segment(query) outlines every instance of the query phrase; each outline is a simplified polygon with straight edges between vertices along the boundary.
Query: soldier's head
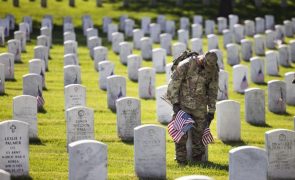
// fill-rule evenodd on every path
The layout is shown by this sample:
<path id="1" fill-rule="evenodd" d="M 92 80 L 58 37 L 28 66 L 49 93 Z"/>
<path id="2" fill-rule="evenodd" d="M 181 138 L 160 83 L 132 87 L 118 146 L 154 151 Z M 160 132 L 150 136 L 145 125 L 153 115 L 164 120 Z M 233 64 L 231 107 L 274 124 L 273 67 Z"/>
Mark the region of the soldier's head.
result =
<path id="1" fill-rule="evenodd" d="M 218 59 L 216 53 L 212 52 L 207 52 L 204 57 L 205 59 L 205 67 L 211 68 L 216 67 L 217 59 Z"/>

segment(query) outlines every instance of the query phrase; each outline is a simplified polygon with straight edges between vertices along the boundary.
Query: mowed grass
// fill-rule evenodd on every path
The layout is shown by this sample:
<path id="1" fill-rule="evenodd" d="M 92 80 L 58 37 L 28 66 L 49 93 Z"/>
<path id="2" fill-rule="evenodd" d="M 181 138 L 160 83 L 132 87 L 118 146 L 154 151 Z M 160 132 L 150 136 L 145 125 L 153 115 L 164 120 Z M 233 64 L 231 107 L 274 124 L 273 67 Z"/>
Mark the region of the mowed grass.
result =
<path id="1" fill-rule="evenodd" d="M 160 13 L 166 15 L 167 19 L 177 20 L 184 15 L 189 16 L 192 20 L 192 15 L 200 13 L 207 18 L 214 18 L 217 14 L 217 5 L 210 7 L 204 8 L 196 3 L 190 2 L 182 9 L 174 6 L 173 2 L 168 0 L 159 2 L 159 6 L 151 8 L 147 2 L 134 3 L 127 9 L 123 9 L 120 2 L 111 3 L 107 2 L 100 8 L 95 7 L 95 1 L 88 1 L 76 0 L 76 8 L 68 7 L 68 1 L 60 1 L 50 0 L 46 9 L 40 7 L 40 1 L 21 1 L 18 8 L 12 7 L 12 1 L 0 1 L 0 15 L 2 19 L 7 12 L 15 15 L 17 24 L 22 21 L 22 17 L 28 15 L 33 17 L 34 23 L 34 32 L 32 36 L 32 41 L 27 43 L 27 52 L 22 54 L 23 63 L 15 65 L 15 75 L 16 81 L 6 81 L 6 94 L 0 97 L 0 121 L 12 119 L 12 98 L 22 94 L 22 76 L 29 72 L 28 63 L 33 57 L 33 49 L 36 44 L 36 37 L 40 34 L 41 20 L 46 13 L 54 16 L 53 46 L 49 63 L 49 70 L 46 74 L 47 90 L 42 92 L 46 101 L 46 113 L 38 113 L 38 127 L 40 142 L 30 144 L 30 178 L 35 179 L 68 179 L 68 154 L 66 150 L 66 125 L 64 107 L 63 64 L 64 50 L 63 46 L 62 23 L 62 16 L 72 16 L 79 45 L 78 54 L 81 66 L 82 84 L 87 88 L 87 106 L 94 109 L 95 127 L 95 139 L 108 145 L 108 179 L 137 179 L 134 170 L 134 152 L 132 143 L 124 143 L 117 137 L 116 124 L 116 114 L 107 109 L 106 92 L 99 89 L 98 82 L 99 73 L 94 70 L 94 65 L 89 55 L 89 51 L 86 46 L 86 38 L 82 35 L 81 24 L 81 18 L 83 14 L 90 14 L 96 27 L 99 31 L 99 36 L 103 38 L 103 45 L 109 48 L 109 60 L 115 63 L 115 74 L 126 76 L 127 80 L 127 96 L 138 97 L 138 84 L 128 80 L 127 75 L 127 67 L 121 64 L 118 56 L 112 52 L 110 43 L 106 42 L 106 35 L 102 33 L 102 16 L 111 16 L 114 22 L 118 24 L 118 16 L 125 14 L 136 20 L 136 27 L 140 27 L 140 18 L 144 16 L 150 16 L 155 23 L 155 17 Z M 287 106 L 287 114 L 279 115 L 270 112 L 266 109 L 266 126 L 261 127 L 248 124 L 245 120 L 244 107 L 244 96 L 233 91 L 232 67 L 226 64 L 227 54 L 222 45 L 222 37 L 219 35 L 219 46 L 223 52 L 223 58 L 225 65 L 225 70 L 229 72 L 229 93 L 230 99 L 240 102 L 241 122 L 241 142 L 226 143 L 217 139 L 216 126 L 216 119 L 211 126 L 212 132 L 215 138 L 215 143 L 209 146 L 209 161 L 205 163 L 193 164 L 183 167 L 179 167 L 174 160 L 174 143 L 166 133 L 167 165 L 167 179 L 172 179 L 186 175 L 199 174 L 211 176 L 218 180 L 228 178 L 228 153 L 232 148 L 242 145 L 249 145 L 264 147 L 264 133 L 269 130 L 278 128 L 293 129 L 293 118 L 295 107 Z M 282 23 L 282 20 L 292 17 L 294 11 L 286 12 L 278 7 L 278 1 L 272 0 L 259 12 L 250 4 L 245 6 L 237 4 L 234 12 L 241 17 L 240 23 L 246 18 L 253 19 L 255 16 L 279 12 L 276 17 L 277 23 Z M 141 100 L 142 124 L 159 124 L 156 117 L 156 100 Z M 273 79 L 283 80 L 286 72 L 294 71 L 294 63 L 292 68 L 280 67 L 280 77 L 265 76 L 266 82 Z M 156 87 L 166 84 L 165 74 L 156 74 Z M 267 85 L 258 85 L 250 82 L 250 87 L 258 87 L 265 90 L 266 107 L 267 107 Z M 152 63 L 144 60 L 143 67 L 152 67 Z M 207 41 L 205 36 L 203 40 L 204 50 L 207 51 Z M 0 53 L 7 51 L 7 47 L 0 47 Z M 246 64 L 250 69 L 250 63 L 243 60 L 242 64 Z M 172 56 L 167 57 L 168 62 L 172 62 Z M 294 2 L 287 10 L 294 8 Z M 135 55 L 141 53 L 134 50 Z M 159 47 L 159 44 L 154 44 L 154 47 Z M 7 39 L 13 39 L 12 35 Z M 174 42 L 178 41 L 175 37 Z"/>

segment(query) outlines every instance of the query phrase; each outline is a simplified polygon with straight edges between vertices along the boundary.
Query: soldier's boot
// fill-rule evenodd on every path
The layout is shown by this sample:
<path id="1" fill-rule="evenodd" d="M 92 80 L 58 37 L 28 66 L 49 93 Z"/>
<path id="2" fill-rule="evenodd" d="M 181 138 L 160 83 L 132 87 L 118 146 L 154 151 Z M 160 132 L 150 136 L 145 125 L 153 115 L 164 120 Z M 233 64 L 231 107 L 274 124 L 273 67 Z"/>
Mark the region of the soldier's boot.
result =
<path id="1" fill-rule="evenodd" d="M 176 160 L 178 165 L 180 166 L 184 166 L 188 164 L 189 163 L 185 160 Z"/>
<path id="2" fill-rule="evenodd" d="M 193 157 L 192 158 L 192 163 L 195 163 L 203 161 L 202 160 L 202 156 L 203 158 L 204 153 L 197 155 Z"/>

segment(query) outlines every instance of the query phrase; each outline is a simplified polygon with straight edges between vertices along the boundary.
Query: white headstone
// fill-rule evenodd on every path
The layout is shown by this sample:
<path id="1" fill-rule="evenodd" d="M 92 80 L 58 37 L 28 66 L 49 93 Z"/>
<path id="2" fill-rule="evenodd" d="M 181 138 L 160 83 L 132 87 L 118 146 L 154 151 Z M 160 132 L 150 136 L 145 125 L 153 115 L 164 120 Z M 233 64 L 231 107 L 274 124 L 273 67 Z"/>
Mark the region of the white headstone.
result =
<path id="1" fill-rule="evenodd" d="M 229 87 L 228 82 L 229 76 L 227 71 L 221 70 L 219 72 L 218 90 L 217 100 L 225 100 L 229 99 Z"/>
<path id="2" fill-rule="evenodd" d="M 152 57 L 152 39 L 148 37 L 143 37 L 143 39 L 142 37 L 140 41 L 141 45 L 141 54 L 142 58 L 146 60 L 150 60 Z"/>
<path id="3" fill-rule="evenodd" d="M 252 56 L 253 51 L 252 50 L 252 41 L 248 39 L 242 39 L 241 42 L 241 51 L 242 59 L 246 61 L 249 61 Z"/>
<path id="4" fill-rule="evenodd" d="M 198 24 L 192 24 L 191 26 L 192 38 L 202 38 L 203 33 L 203 29 L 202 25 Z"/>
<path id="5" fill-rule="evenodd" d="M 206 35 L 213 34 L 214 34 L 215 27 L 215 23 L 214 20 L 205 20 L 205 33 Z"/>
<path id="6" fill-rule="evenodd" d="M 67 130 L 66 128 L 67 138 L 67 145 L 68 145 L 73 142 L 86 139 L 89 140 L 93 140 L 94 138 L 94 110 L 90 108 L 82 106 L 76 106 L 66 110 L 66 122 Z"/>
<path id="7" fill-rule="evenodd" d="M 87 42 L 88 42 L 89 53 L 91 58 L 94 59 L 94 48 L 100 46 L 101 46 L 102 43 L 101 40 L 102 42 L 101 38 L 96 36 L 93 36 L 89 38 Z"/>
<path id="8" fill-rule="evenodd" d="M 14 54 L 10 53 L 1 53 L 0 56 L 0 64 L 3 64 L 4 65 L 5 73 L 5 80 L 14 80 Z"/>
<path id="9" fill-rule="evenodd" d="M 284 27 L 285 33 L 286 36 L 292 38 L 293 37 L 295 32 L 293 32 L 293 25 L 291 21 L 290 20 L 286 20 L 282 23 L 284 23 Z"/>
<path id="10" fill-rule="evenodd" d="M 0 95 L 5 94 L 5 65 L 0 63 Z"/>
<path id="11" fill-rule="evenodd" d="M 0 27 L 0 46 L 5 46 L 5 36 L 4 29 L 1 25 Z"/>
<path id="12" fill-rule="evenodd" d="M 113 63 L 109 61 L 103 61 L 98 63 L 99 75 L 99 85 L 100 89 L 105 90 L 107 90 L 107 77 L 110 76 L 114 75 L 114 63 Z"/>
<path id="13" fill-rule="evenodd" d="M 47 36 L 49 41 L 49 47 L 53 46 L 52 45 L 52 32 L 50 28 L 46 27 L 42 27 L 40 30 L 40 34 L 43 35 Z"/>
<path id="14" fill-rule="evenodd" d="M 76 54 L 68 54 L 64 55 L 64 66 L 69 65 L 80 65 L 78 63 L 78 59 Z"/>
<path id="15" fill-rule="evenodd" d="M 77 49 L 78 51 L 78 46 L 77 41 L 67 41 L 65 42 L 64 43 L 64 55 L 67 54 L 71 53 L 74 54 L 78 54 Z"/>
<path id="16" fill-rule="evenodd" d="M 268 82 L 268 107 L 269 111 L 276 113 L 285 113 L 286 111 L 286 83 L 283 81 L 277 80 L 273 80 Z"/>
<path id="17" fill-rule="evenodd" d="M 151 22 L 151 18 L 149 17 L 142 17 L 141 20 L 141 29 L 145 35 L 149 34 L 149 26 Z"/>
<path id="18" fill-rule="evenodd" d="M 151 99 L 155 98 L 155 69 L 153 68 L 145 67 L 138 69 L 138 87 L 139 97 L 145 99 Z"/>
<path id="19" fill-rule="evenodd" d="M 167 54 L 167 55 L 171 55 L 171 46 L 172 38 L 171 34 L 165 33 L 163 34 L 161 34 L 160 37 L 160 42 L 161 48 L 165 49 Z M 295 43 L 294 44 L 295 46 Z M 294 59 L 295 61 L 295 58 Z"/>
<path id="20" fill-rule="evenodd" d="M 110 23 L 112 24 L 108 24 L 108 29 L 107 33 L 108 41 L 111 42 L 112 42 L 112 33 L 117 32 L 118 32 L 118 25 L 116 24 Z"/>
<path id="21" fill-rule="evenodd" d="M 223 30 L 225 30 L 227 27 L 227 19 L 223 17 L 219 17 L 217 18 L 218 24 L 218 33 L 221 34 L 222 34 Z"/>
<path id="22" fill-rule="evenodd" d="M 0 122 L 0 168 L 8 172 L 13 176 L 29 176 L 29 124 L 21 121 L 15 120 L 9 120 L 7 121 Z"/>
<path id="23" fill-rule="evenodd" d="M 24 32 L 19 31 L 15 31 L 14 34 L 14 39 L 18 40 L 20 41 L 21 51 L 22 52 L 26 52 L 26 37 Z"/>
<path id="24" fill-rule="evenodd" d="M 153 54 L 152 55 L 153 67 L 155 68 L 156 72 L 157 73 L 161 73 L 165 72 L 166 60 L 166 50 L 161 48 L 157 48 L 152 50 Z"/>
<path id="25" fill-rule="evenodd" d="M 233 43 L 234 41 L 234 36 L 233 32 L 227 29 L 223 30 L 223 44 L 224 48 L 229 44 Z"/>
<path id="26" fill-rule="evenodd" d="M 234 28 L 234 25 L 239 23 L 239 17 L 237 15 L 231 14 L 228 16 L 229 20 L 229 28 L 232 32 Z"/>
<path id="27" fill-rule="evenodd" d="M 10 40 L 6 43 L 8 43 L 8 52 L 14 55 L 14 62 L 21 62 L 21 44 L 19 40 L 13 39 L 14 40 Z"/>
<path id="28" fill-rule="evenodd" d="M 240 44 L 242 39 L 244 39 L 245 36 L 244 33 L 245 35 L 244 30 L 244 26 L 240 24 L 235 24 L 234 27 L 233 31 L 234 33 L 235 42 L 239 44 Z"/>
<path id="29" fill-rule="evenodd" d="M 218 49 L 219 45 L 218 47 L 218 36 L 217 36 L 214 34 L 209 34 L 208 36 L 207 34 L 208 42 L 208 50 L 217 49 Z"/>
<path id="30" fill-rule="evenodd" d="M 284 30 L 285 30 L 283 25 L 275 25 L 276 39 L 279 40 L 284 41 L 285 37 L 285 33 Z"/>
<path id="31" fill-rule="evenodd" d="M 250 70 L 251 78 L 252 82 L 260 84 L 264 83 L 265 71 L 264 64 L 264 60 L 258 57 L 252 57 L 250 60 Z"/>
<path id="32" fill-rule="evenodd" d="M 87 40 L 92 37 L 95 37 L 99 35 L 98 30 L 99 29 L 93 28 L 88 28 L 86 31 L 86 36 Z"/>
<path id="33" fill-rule="evenodd" d="M 30 73 L 23 76 L 23 94 L 26 95 L 30 95 L 36 97 L 37 97 L 39 93 L 38 92 L 39 90 L 42 94 L 42 79 L 41 75 L 32 73 Z"/>
<path id="34" fill-rule="evenodd" d="M 29 137 L 32 138 L 37 138 L 38 136 L 37 116 L 37 98 L 29 95 L 21 95 L 13 98 L 13 119 L 28 123 L 29 125 Z"/>
<path id="35" fill-rule="evenodd" d="M 270 49 L 274 49 L 275 47 L 276 33 L 272 30 L 267 30 L 265 31 L 266 43 L 266 48 Z"/>
<path id="36" fill-rule="evenodd" d="M 46 47 L 47 48 L 48 56 L 50 56 L 50 53 L 49 40 L 48 36 L 42 35 L 41 35 L 37 37 L 37 45 L 41 45 Z"/>
<path id="37" fill-rule="evenodd" d="M 141 46 L 140 41 L 141 38 L 144 37 L 144 34 L 142 30 L 140 29 L 134 29 L 133 32 L 133 40 L 134 48 L 139 50 Z"/>
<path id="38" fill-rule="evenodd" d="M 295 62 L 295 40 L 290 40 L 292 41 L 289 41 L 290 55 L 290 59 L 294 64 Z"/>
<path id="39" fill-rule="evenodd" d="M 69 32 L 75 33 L 74 32 L 74 25 L 71 23 L 65 23 L 63 26 L 63 31 L 64 33 Z"/>
<path id="40" fill-rule="evenodd" d="M 112 18 L 110 17 L 104 16 L 103 19 L 103 32 L 106 33 L 108 32 L 108 25 L 112 23 Z"/>
<path id="41" fill-rule="evenodd" d="M 116 103 L 117 124 L 117 134 L 122 140 L 127 141 L 133 141 L 134 135 L 134 128 L 140 125 L 141 125 L 141 109 L 140 100 L 135 98 L 129 97 L 125 97 L 117 100 Z"/>
<path id="42" fill-rule="evenodd" d="M 65 32 L 64 35 L 64 42 L 69 41 L 69 40 L 76 41 L 76 34 L 73 32 Z"/>
<path id="43" fill-rule="evenodd" d="M 174 37 L 175 33 L 175 28 L 176 30 L 175 23 L 176 22 L 169 20 L 167 20 L 166 23 L 166 27 L 165 32 L 171 34 L 172 37 Z"/>
<path id="44" fill-rule="evenodd" d="M 108 48 L 103 46 L 98 46 L 94 48 L 94 67 L 97 72 L 99 70 L 98 65 L 98 63 L 104 61 L 108 60 Z"/>
<path id="45" fill-rule="evenodd" d="M 191 50 L 196 52 L 200 54 L 203 54 L 203 46 L 202 39 L 200 38 L 192 38 L 194 39 L 190 39 L 191 49 Z"/>
<path id="46" fill-rule="evenodd" d="M 108 108 L 109 108 L 114 111 L 116 110 L 116 100 L 126 96 L 126 81 L 125 77 L 116 75 L 112 75 L 112 76 L 107 77 L 107 96 Z"/>
<path id="47" fill-rule="evenodd" d="M 82 85 L 78 84 L 71 84 L 64 87 L 65 110 L 66 110 L 73 107 L 78 106 L 86 106 L 86 87 Z"/>
<path id="48" fill-rule="evenodd" d="M 163 127 L 156 125 L 142 125 L 134 128 L 134 153 L 135 171 L 136 175 L 140 178 L 163 179 L 167 178 L 166 177 L 166 131 Z"/>
<path id="49" fill-rule="evenodd" d="M 255 25 L 254 21 L 250 20 L 246 20 L 244 21 L 245 35 L 248 36 L 254 36 L 255 32 Z"/>
<path id="50" fill-rule="evenodd" d="M 119 28 L 122 32 L 123 31 L 125 30 L 125 20 L 128 19 L 128 15 L 121 15 L 119 18 Z"/>
<path id="51" fill-rule="evenodd" d="M 163 15 L 158 15 L 157 18 L 157 24 L 161 25 L 160 26 L 161 31 L 164 31 L 166 27 L 165 28 L 166 24 L 166 17 Z"/>
<path id="52" fill-rule="evenodd" d="M 190 24 L 189 19 L 190 18 L 185 17 L 181 17 L 180 20 L 180 29 L 183 29 L 189 31 Z"/>
<path id="53" fill-rule="evenodd" d="M 241 131 L 240 110 L 240 103 L 236 101 L 230 100 L 225 100 L 217 102 L 216 106 L 217 124 L 217 132 L 218 138 L 222 141 L 239 141 L 241 136 Z"/>
<path id="54" fill-rule="evenodd" d="M 193 22 L 194 24 L 198 24 L 202 25 L 203 23 L 203 17 L 200 15 L 194 15 L 193 18 Z"/>
<path id="55" fill-rule="evenodd" d="M 177 31 L 178 35 L 178 42 L 184 43 L 187 47 L 188 44 L 189 36 L 189 31 L 188 30 L 180 29 Z"/>
<path id="56" fill-rule="evenodd" d="M 120 48 L 119 44 L 124 41 L 124 37 L 123 33 L 118 32 L 114 32 L 113 34 L 112 32 L 112 49 L 115 53 L 119 54 L 120 50 Z"/>
<path id="57" fill-rule="evenodd" d="M 32 33 L 33 31 L 33 21 L 31 16 L 24 16 L 23 18 L 23 22 L 27 23 L 29 25 L 29 29 L 30 31 L 28 32 Z"/>
<path id="58" fill-rule="evenodd" d="M 22 23 L 20 23 L 19 26 L 19 30 L 24 33 L 26 41 L 30 41 L 30 25 L 28 23 L 24 22 Z"/>
<path id="59" fill-rule="evenodd" d="M 162 97 L 166 94 L 167 90 L 167 85 L 162 85 L 164 86 L 157 87 L 156 90 L 156 106 L 157 118 L 160 123 L 166 124 L 170 122 L 172 118 L 173 113 L 172 106 L 170 105 L 161 98 Z"/>
<path id="60" fill-rule="evenodd" d="M 11 174 L 6 171 L 1 169 L 0 170 L 0 179 L 3 180 L 10 180 L 11 179 L 10 175 Z"/>
<path id="61" fill-rule="evenodd" d="M 101 142 L 94 140 L 80 140 L 69 144 L 69 180 L 89 179 L 103 180 L 107 179 L 107 145 Z"/>
<path id="62" fill-rule="evenodd" d="M 254 36 L 254 50 L 255 54 L 259 56 L 260 54 L 260 56 L 265 55 L 265 37 L 261 35 L 257 34 L 255 35 Z"/>
<path id="63" fill-rule="evenodd" d="M 294 107 L 295 103 L 295 84 L 293 82 L 295 79 L 295 72 L 287 72 L 289 73 L 285 73 L 286 90 L 286 103 L 289 105 L 293 105 Z"/>
<path id="64" fill-rule="evenodd" d="M 38 74 L 42 77 L 42 88 L 46 88 L 45 77 L 45 65 L 44 61 L 43 61 L 39 59 L 33 59 L 29 61 L 29 73 L 33 73 Z"/>
<path id="65" fill-rule="evenodd" d="M 39 59 L 43 61 L 45 65 L 45 70 L 47 71 L 49 70 L 48 61 L 48 48 L 44 46 L 40 45 L 41 46 L 35 46 L 34 49 L 34 57 L 35 59 Z"/>
<path id="66" fill-rule="evenodd" d="M 274 29 L 274 24 L 275 24 L 274 20 L 274 16 L 272 15 L 265 15 L 265 19 L 266 29 Z"/>
<path id="67" fill-rule="evenodd" d="M 210 52 L 214 52 L 217 56 L 217 62 L 219 69 L 224 69 L 223 56 L 223 54 L 221 50 L 219 49 L 214 49 L 210 50 Z"/>
<path id="68" fill-rule="evenodd" d="M 123 42 L 119 43 L 120 50 L 119 51 L 120 58 L 120 62 L 125 65 L 127 65 L 127 59 L 128 61 L 127 57 L 132 54 L 132 50 L 133 48 L 131 43 L 129 42 Z"/>
<path id="69" fill-rule="evenodd" d="M 256 125 L 264 125 L 265 123 L 265 94 L 264 90 L 257 88 L 250 88 L 246 90 L 245 91 L 245 119 L 248 123 Z"/>
<path id="70" fill-rule="evenodd" d="M 238 92 L 239 93 L 244 93 L 244 91 L 248 88 L 249 84 L 248 79 L 248 67 L 246 65 L 242 65 L 241 64 L 233 66 L 233 85 L 234 91 Z"/>
<path id="71" fill-rule="evenodd" d="M 228 44 L 226 45 L 227 51 L 227 63 L 232 66 L 235 65 L 239 64 L 240 62 L 240 57 L 239 46 L 236 44 Z"/>
<path id="72" fill-rule="evenodd" d="M 141 66 L 142 62 L 142 57 L 138 55 L 134 54 L 132 54 L 127 57 L 128 61 L 127 59 L 128 68 L 127 66 L 128 75 L 128 78 L 133 81 L 138 81 L 138 70 Z"/>
<path id="73" fill-rule="evenodd" d="M 294 170 L 295 172 L 295 164 L 294 160 L 295 154 L 295 145 L 294 141 L 295 137 L 295 132 L 290 130 L 282 129 L 274 129 L 276 130 L 271 130 L 266 132 L 265 135 L 265 146 L 267 154 L 268 159 L 268 163 L 267 174 L 268 179 L 294 179 L 295 177 Z"/>
<path id="74" fill-rule="evenodd" d="M 251 146 L 241 146 L 230 150 L 229 153 L 229 180 L 245 180 L 252 179 L 267 180 L 267 155 L 265 150 L 257 147 Z"/>
<path id="75" fill-rule="evenodd" d="M 276 51 L 268 51 L 267 50 L 265 59 L 266 61 L 266 71 L 268 75 L 272 75 L 275 76 L 279 75 L 279 53 Z"/>
<path id="76" fill-rule="evenodd" d="M 159 43 L 160 41 L 160 34 L 161 32 L 160 25 L 155 23 L 151 23 L 153 24 L 150 24 L 149 29 L 150 27 L 150 36 L 152 40 L 153 43 Z"/>
<path id="77" fill-rule="evenodd" d="M 256 28 L 255 26 L 256 34 L 260 34 L 264 33 L 265 29 L 265 20 L 264 19 L 260 17 L 256 17 L 255 20 Z"/>
<path id="78" fill-rule="evenodd" d="M 81 84 L 81 73 L 80 66 L 76 65 L 66 65 L 68 66 L 64 66 L 64 86 L 71 84 Z"/>
<path id="79" fill-rule="evenodd" d="M 169 81 L 172 73 L 171 68 L 173 64 L 174 63 L 169 63 L 165 65 L 167 66 L 165 68 L 166 76 L 166 83 L 168 84 Z"/>
<path id="80" fill-rule="evenodd" d="M 281 44 L 278 48 L 279 56 L 279 64 L 285 67 L 290 67 L 291 65 L 290 54 L 289 50 L 289 46 L 284 44 L 282 46 Z"/>
<path id="81" fill-rule="evenodd" d="M 133 35 L 133 29 L 135 24 L 134 20 L 130 19 L 126 19 L 125 21 L 125 25 L 124 32 L 127 38 L 128 37 L 132 37 Z"/>
<path id="82" fill-rule="evenodd" d="M 181 53 L 183 53 L 186 49 L 186 45 L 184 43 L 176 42 L 178 43 L 174 43 L 172 46 L 172 53 L 173 59 L 175 59 L 181 55 Z"/>

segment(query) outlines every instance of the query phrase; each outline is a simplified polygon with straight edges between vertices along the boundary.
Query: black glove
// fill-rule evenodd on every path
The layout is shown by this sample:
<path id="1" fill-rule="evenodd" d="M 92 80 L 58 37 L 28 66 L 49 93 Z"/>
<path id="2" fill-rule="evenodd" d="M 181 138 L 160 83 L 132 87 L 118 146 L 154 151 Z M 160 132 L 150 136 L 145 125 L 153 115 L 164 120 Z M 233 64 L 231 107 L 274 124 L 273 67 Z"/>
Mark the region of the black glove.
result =
<path id="1" fill-rule="evenodd" d="M 209 113 L 211 112 L 207 113 L 206 117 L 207 123 L 208 121 L 208 126 L 210 126 L 211 122 L 214 118 L 214 113 Z"/>
<path id="2" fill-rule="evenodd" d="M 177 112 L 181 110 L 180 105 L 181 104 L 175 103 L 177 104 L 173 104 L 173 111 L 175 114 L 179 113 Z"/>

